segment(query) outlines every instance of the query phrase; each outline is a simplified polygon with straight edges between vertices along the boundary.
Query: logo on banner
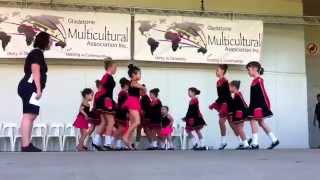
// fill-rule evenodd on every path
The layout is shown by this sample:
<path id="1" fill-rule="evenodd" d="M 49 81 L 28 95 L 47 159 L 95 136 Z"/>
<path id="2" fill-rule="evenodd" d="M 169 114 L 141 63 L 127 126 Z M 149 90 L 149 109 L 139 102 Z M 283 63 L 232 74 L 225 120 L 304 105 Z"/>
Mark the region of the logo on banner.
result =
<path id="1" fill-rule="evenodd" d="M 319 44 L 318 44 L 314 42 L 310 42 L 312 43 L 308 43 L 306 47 L 307 54 L 311 56 L 318 56 L 320 51 Z"/>
<path id="2" fill-rule="evenodd" d="M 197 63 L 216 63 L 239 64 L 245 64 L 251 60 L 259 61 L 260 59 L 263 36 L 263 25 L 262 21 L 239 20 L 231 20 L 196 17 L 172 16 L 143 15 L 135 15 L 135 47 L 134 56 L 135 60 L 174 62 Z"/>
<path id="3" fill-rule="evenodd" d="M 46 52 L 46 58 L 64 58 L 87 59 L 103 59 L 107 57 L 112 57 L 113 59 L 126 60 L 130 59 L 130 24 L 131 16 L 127 14 L 94 12 L 57 11 L 49 10 L 30 9 L 0 8 L 0 41 L 1 45 L 0 52 L 0 58 L 24 58 L 32 48 L 33 43 L 37 34 L 42 31 L 47 32 L 51 37 L 54 42 L 50 51 Z"/>
<path id="4" fill-rule="evenodd" d="M 65 29 L 60 20 L 63 19 L 62 17 L 45 15 L 35 16 L 28 16 L 23 18 L 21 22 L 11 22 L 8 16 L 0 15 L 0 24 L 5 25 L 16 25 L 16 31 L 10 32 L 0 31 L 0 39 L 2 44 L 2 48 L 5 52 L 7 45 L 11 42 L 12 36 L 24 36 L 26 45 L 29 46 L 32 44 L 37 34 L 42 31 L 46 31 L 50 35 L 52 40 L 55 42 L 55 46 L 58 46 L 62 48 L 66 47 L 66 33 Z M 13 12 L 12 17 L 20 15 L 20 12 Z"/>
<path id="5" fill-rule="evenodd" d="M 156 23 L 155 25 L 150 21 L 137 21 L 138 24 L 140 24 L 138 28 L 141 34 L 147 38 L 147 44 L 149 45 L 151 54 L 152 54 L 156 51 L 160 44 L 160 42 L 166 42 L 171 44 L 171 48 L 174 52 L 179 49 L 188 48 L 195 49 L 198 53 L 207 54 L 207 48 L 208 44 L 205 36 L 202 30 L 203 25 L 195 23 L 189 22 L 178 23 L 174 23 L 165 29 L 158 28 Z M 150 31 L 152 30 L 163 33 L 163 37 L 162 39 L 154 37 Z M 165 23 L 166 19 L 162 19 L 159 23 Z"/>

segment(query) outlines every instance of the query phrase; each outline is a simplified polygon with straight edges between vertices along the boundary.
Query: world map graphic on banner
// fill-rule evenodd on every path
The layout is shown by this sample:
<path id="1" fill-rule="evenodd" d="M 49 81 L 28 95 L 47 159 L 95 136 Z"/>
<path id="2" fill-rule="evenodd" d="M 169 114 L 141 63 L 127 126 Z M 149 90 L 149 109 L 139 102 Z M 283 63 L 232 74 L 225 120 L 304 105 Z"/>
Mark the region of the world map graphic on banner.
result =
<path id="1" fill-rule="evenodd" d="M 53 44 L 50 51 L 46 52 L 48 58 L 92 59 L 102 59 L 106 57 L 112 57 L 113 59 L 126 60 L 130 59 L 130 52 L 131 16 L 126 14 L 108 13 L 83 12 L 40 10 L 30 9 L 0 8 L 0 40 L 1 44 L 0 53 L 0 58 L 16 58 L 25 57 L 27 53 L 31 50 L 35 37 L 39 32 L 44 31 L 50 34 Z"/>
<path id="2" fill-rule="evenodd" d="M 253 60 L 258 61 L 260 60 L 263 32 L 263 23 L 259 21 L 230 20 L 194 17 L 172 16 L 138 15 L 135 16 L 135 60 L 154 61 L 176 62 L 199 63 L 216 63 L 239 64 L 244 64 Z"/>

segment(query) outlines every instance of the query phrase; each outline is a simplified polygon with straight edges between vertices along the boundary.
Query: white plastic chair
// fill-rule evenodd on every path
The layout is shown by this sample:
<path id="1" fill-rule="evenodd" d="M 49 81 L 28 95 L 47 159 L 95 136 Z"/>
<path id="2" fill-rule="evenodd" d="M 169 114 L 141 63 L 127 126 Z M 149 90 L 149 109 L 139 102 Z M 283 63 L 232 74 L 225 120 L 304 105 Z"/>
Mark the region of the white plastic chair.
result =
<path id="1" fill-rule="evenodd" d="M 46 142 L 46 151 L 62 151 L 63 144 L 63 140 L 64 126 L 62 123 L 51 123 L 48 128 L 48 132 Z"/>
<path id="2" fill-rule="evenodd" d="M 65 127 L 64 131 L 63 140 L 63 151 L 75 151 L 76 149 L 76 144 L 78 144 L 78 137 L 75 129 L 72 124 L 67 124 Z"/>
<path id="3" fill-rule="evenodd" d="M 16 128 L 16 124 L 14 123 L 3 123 L 0 133 L 0 151 L 13 151 L 14 147 L 14 132 Z"/>
<path id="4" fill-rule="evenodd" d="M 189 138 L 187 133 L 185 129 L 185 127 L 181 127 L 181 133 L 182 141 L 182 145 L 181 149 L 184 150 L 188 150 L 190 147 L 189 142 Z"/>
<path id="5" fill-rule="evenodd" d="M 35 146 L 40 147 L 43 149 L 45 149 L 46 143 L 47 127 L 47 125 L 42 123 L 38 123 L 34 124 L 32 132 L 32 142 Z"/>
<path id="6" fill-rule="evenodd" d="M 14 130 L 14 136 L 13 147 L 13 151 L 17 152 L 20 151 L 21 151 L 21 145 L 22 141 L 21 130 L 20 126 L 16 125 L 15 129 Z"/>
<path id="7" fill-rule="evenodd" d="M 180 124 L 177 124 L 177 125 L 173 127 L 172 139 L 174 146 L 178 149 L 183 149 L 183 133 L 184 127 L 180 127 Z"/>

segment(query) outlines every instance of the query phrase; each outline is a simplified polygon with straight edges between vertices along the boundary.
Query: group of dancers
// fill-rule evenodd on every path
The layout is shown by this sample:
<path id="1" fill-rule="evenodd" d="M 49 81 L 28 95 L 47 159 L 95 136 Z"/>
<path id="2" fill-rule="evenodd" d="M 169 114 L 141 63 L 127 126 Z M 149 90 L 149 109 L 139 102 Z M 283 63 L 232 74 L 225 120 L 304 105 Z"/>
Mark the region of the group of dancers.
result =
<path id="1" fill-rule="evenodd" d="M 159 95 L 160 90 L 157 88 L 151 89 L 148 93 L 145 85 L 140 83 L 141 75 L 141 68 L 131 64 L 128 67 L 128 73 L 129 79 L 124 77 L 120 79 L 121 90 L 118 95 L 118 99 L 116 103 L 113 98 L 113 94 L 116 83 L 113 77 L 116 73 L 117 69 L 117 65 L 110 59 L 106 59 L 104 62 L 105 73 L 101 79 L 96 81 L 97 90 L 96 94 L 91 88 L 85 88 L 81 93 L 83 99 L 80 107 L 80 111 L 74 123 L 75 127 L 80 129 L 80 139 L 76 149 L 79 151 L 87 151 L 88 149 L 85 144 L 85 139 L 95 131 L 92 141 L 92 146 L 99 151 L 126 150 L 135 150 L 134 137 L 136 135 L 138 141 L 142 130 L 143 130 L 150 144 L 147 150 L 174 150 L 171 135 L 173 131 L 173 127 L 174 121 L 169 112 L 169 107 L 162 104 Z M 271 110 L 269 98 L 264 87 L 264 82 L 261 76 L 264 71 L 259 62 L 251 62 L 246 65 L 249 76 L 253 78 L 251 86 L 250 99 L 249 107 L 246 103 L 239 89 L 241 84 L 239 80 L 234 80 L 229 83 L 225 76 L 229 67 L 225 64 L 217 65 L 216 74 L 218 79 L 217 84 L 217 88 L 218 98 L 208 108 L 212 110 L 214 109 L 218 112 L 221 137 L 220 150 L 225 149 L 227 145 L 226 136 L 226 123 L 228 122 L 234 133 L 239 140 L 239 146 L 236 148 L 240 150 L 247 149 L 259 149 L 258 136 L 259 125 L 271 139 L 271 144 L 267 149 L 272 149 L 279 145 L 279 141 L 265 122 L 265 118 L 271 117 L 273 114 Z M 195 87 L 188 88 L 188 95 L 190 98 L 188 110 L 183 120 L 185 123 L 185 129 L 187 133 L 188 144 L 191 144 L 192 150 L 207 150 L 201 130 L 206 126 L 206 122 L 200 110 L 198 96 L 201 92 Z M 244 130 L 244 126 L 245 122 L 250 122 L 252 133 L 252 137 L 248 138 Z"/>

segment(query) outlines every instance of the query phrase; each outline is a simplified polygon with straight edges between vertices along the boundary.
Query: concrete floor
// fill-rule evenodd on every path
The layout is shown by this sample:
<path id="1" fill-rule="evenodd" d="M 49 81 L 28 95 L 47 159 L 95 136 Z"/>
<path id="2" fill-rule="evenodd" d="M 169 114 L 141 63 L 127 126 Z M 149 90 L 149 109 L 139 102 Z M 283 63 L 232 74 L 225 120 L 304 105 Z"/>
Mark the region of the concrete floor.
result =
<path id="1" fill-rule="evenodd" d="M 146 152 L 142 151 L 132 152 L 110 152 L 62 153 L 0 153 L 0 180 L 105 180 L 109 179 L 118 180 L 214 180 L 283 180 L 319 180 L 320 162 L 320 150 L 278 150 L 268 151 L 264 150 L 256 151 L 230 151 L 214 151 L 198 152 L 186 151 L 164 152 Z"/>

